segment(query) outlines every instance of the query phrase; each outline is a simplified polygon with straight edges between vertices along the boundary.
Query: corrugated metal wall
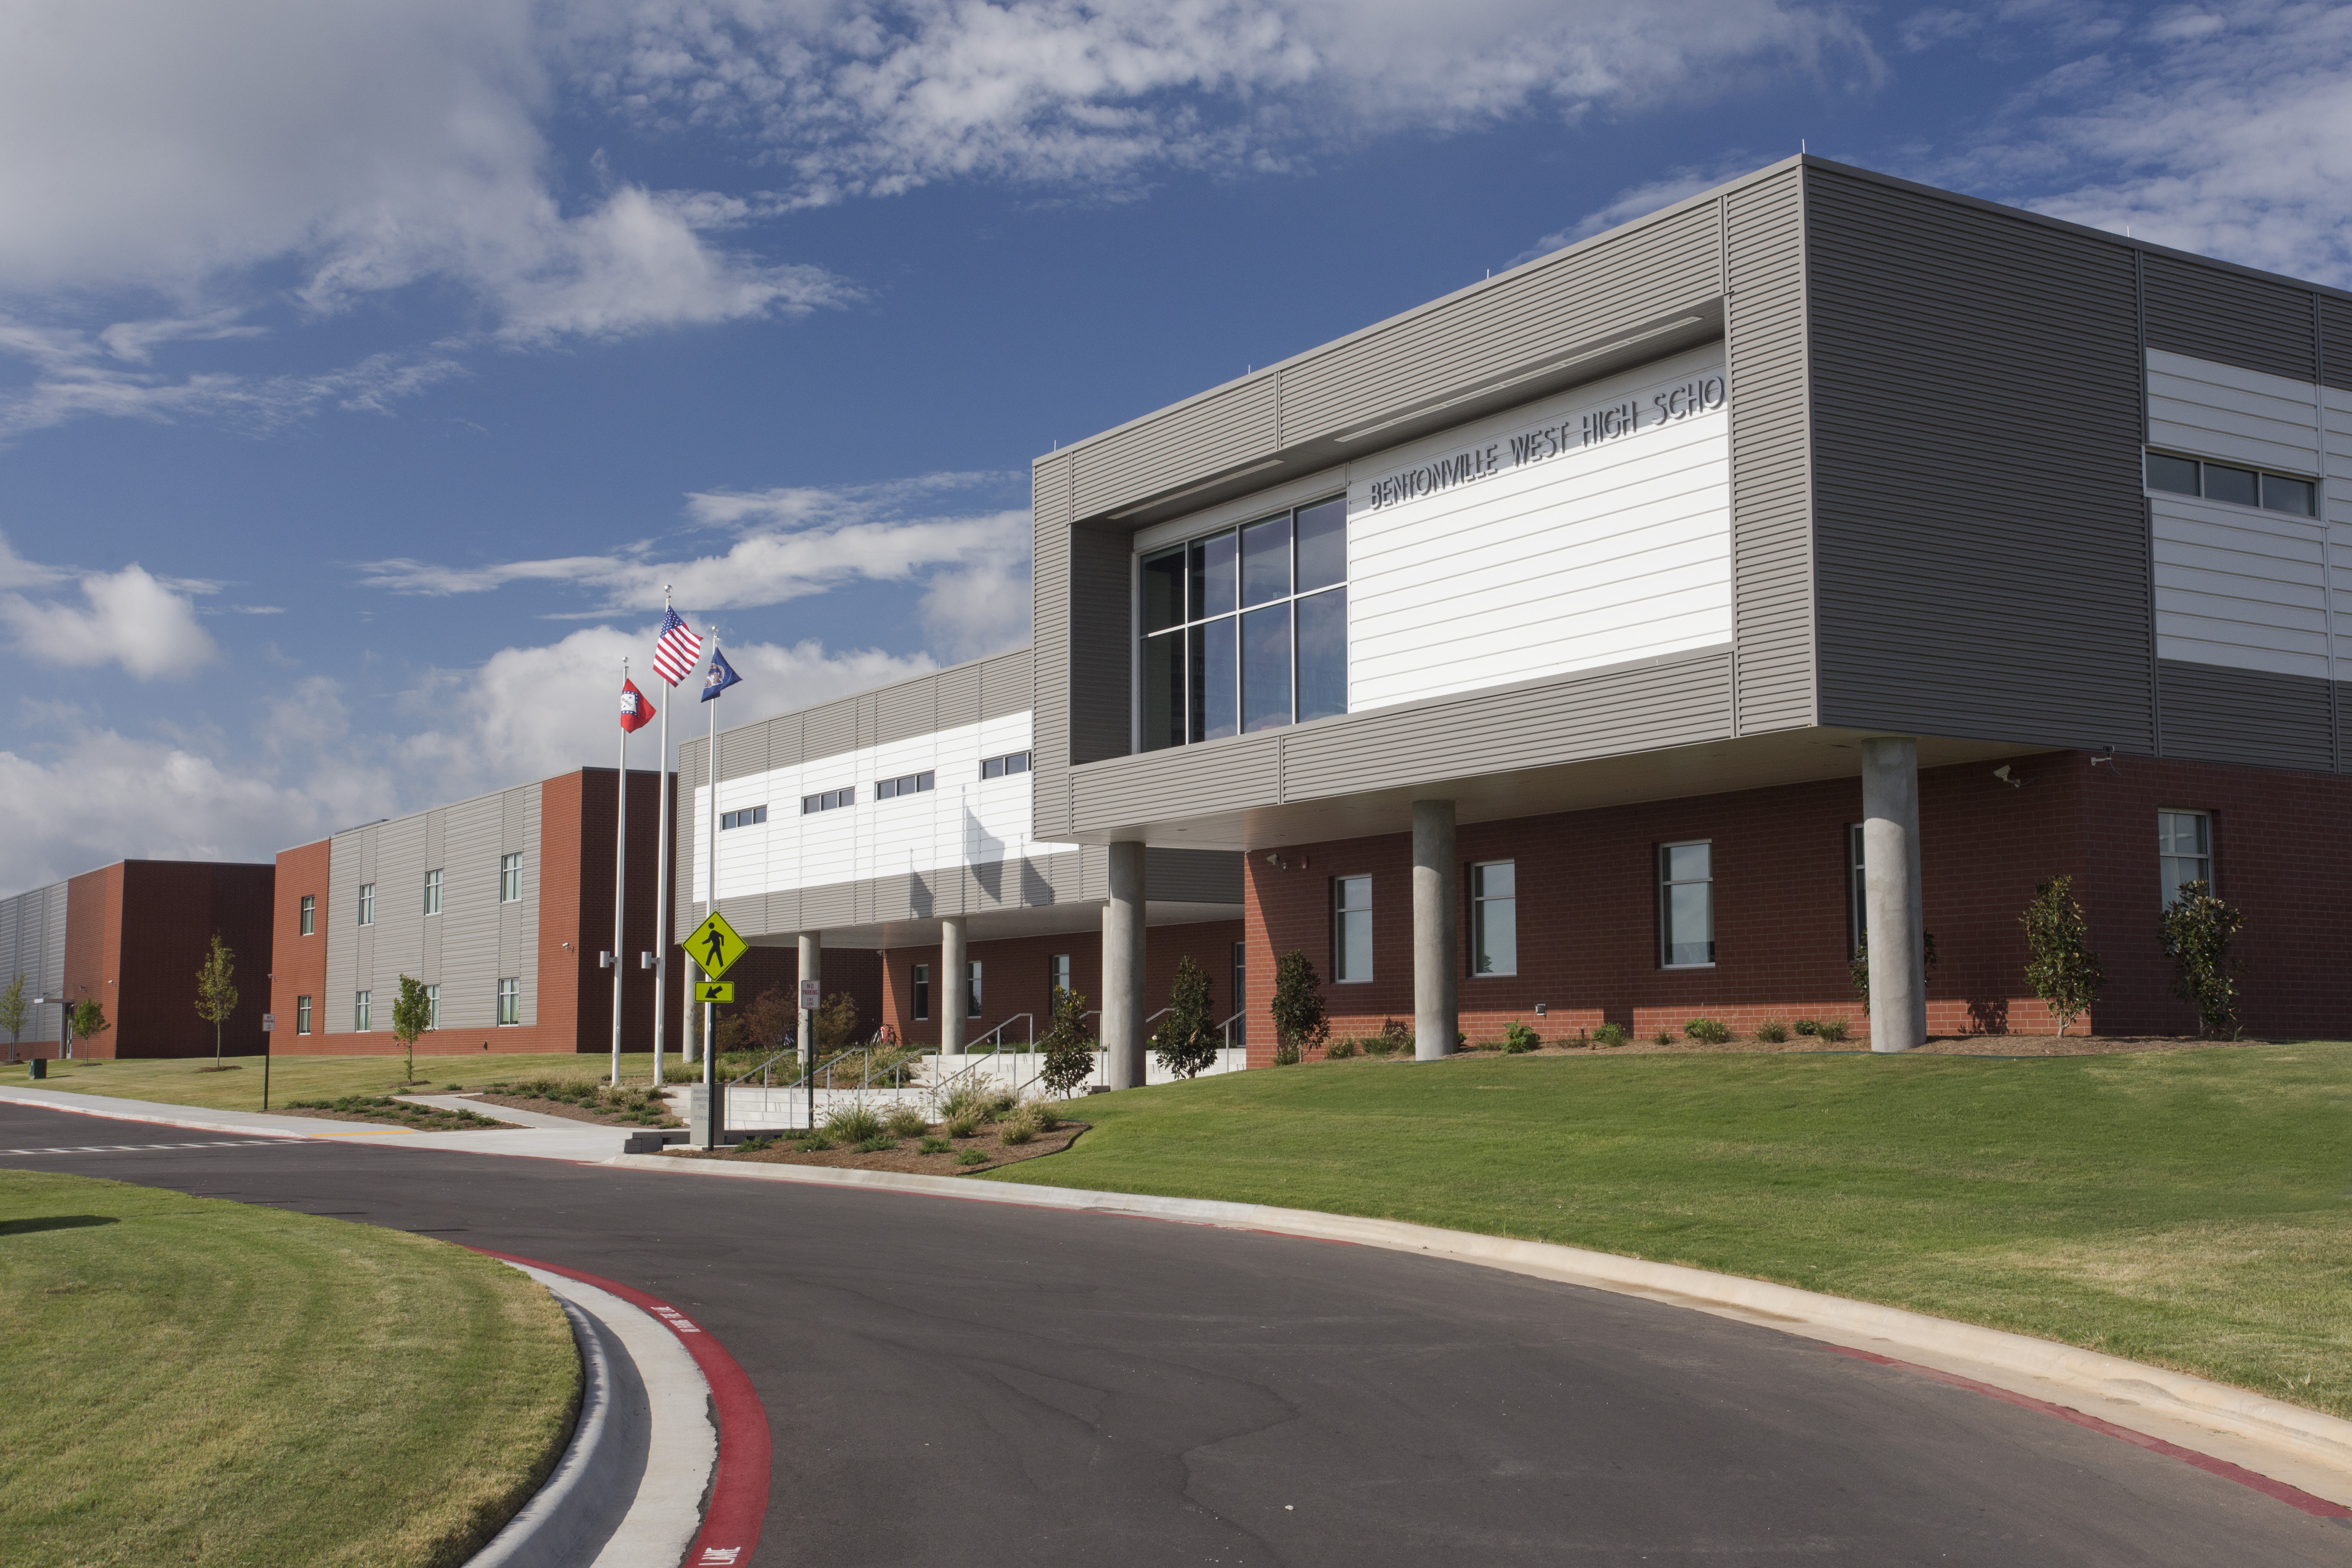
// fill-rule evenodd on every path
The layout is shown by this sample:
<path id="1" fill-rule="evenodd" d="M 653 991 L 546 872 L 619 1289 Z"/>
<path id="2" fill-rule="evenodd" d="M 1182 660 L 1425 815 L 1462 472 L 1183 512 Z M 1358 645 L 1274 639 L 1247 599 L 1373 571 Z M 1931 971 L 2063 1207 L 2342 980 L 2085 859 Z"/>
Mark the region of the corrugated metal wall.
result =
<path id="1" fill-rule="evenodd" d="M 2165 659 L 2158 665 L 2164 712 L 2164 752 L 2167 756 L 2234 764 L 2330 771 L 2335 767 L 2331 682 L 2308 677 L 2233 668 Z"/>
<path id="2" fill-rule="evenodd" d="M 37 1007 L 30 1005 L 35 995 L 54 998 L 63 994 L 65 944 L 69 883 L 60 882 L 0 900 L 0 986 L 21 977 L 27 1014 L 24 1029 L 15 1037 L 18 1043 L 58 1042 L 61 1037 L 62 1008 L 51 1002 Z"/>
<path id="3" fill-rule="evenodd" d="M 2151 252 L 2144 257 L 2147 346 L 2310 382 L 2318 380 L 2316 303 L 2314 292 L 2276 280 L 2252 277 L 2225 267 Z"/>

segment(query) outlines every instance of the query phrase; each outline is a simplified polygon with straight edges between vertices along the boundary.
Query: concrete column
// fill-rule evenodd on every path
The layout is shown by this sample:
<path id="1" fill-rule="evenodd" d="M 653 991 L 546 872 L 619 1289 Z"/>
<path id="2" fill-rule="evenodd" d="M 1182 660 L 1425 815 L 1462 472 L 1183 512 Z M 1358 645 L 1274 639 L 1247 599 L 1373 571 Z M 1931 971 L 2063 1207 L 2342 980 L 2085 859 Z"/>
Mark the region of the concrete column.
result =
<path id="1" fill-rule="evenodd" d="M 1103 914 L 1101 1028 L 1099 1038 L 1105 1052 L 1106 1082 L 1113 1090 L 1136 1087 L 1145 1083 L 1145 1037 L 1142 1023 L 1146 943 L 1145 845 L 1120 841 L 1108 846 L 1108 896 Z"/>
<path id="2" fill-rule="evenodd" d="M 1459 896 L 1455 846 L 1455 804 L 1451 800 L 1423 800 L 1412 803 L 1412 937 L 1416 1058 L 1429 1061 L 1454 1054 L 1458 1026 L 1457 917 Z"/>
<path id="3" fill-rule="evenodd" d="M 942 918 L 940 973 L 934 991 L 934 1005 L 940 1008 L 941 1054 L 958 1057 L 965 1053 L 968 996 L 966 921 L 961 915 Z"/>
<path id="4" fill-rule="evenodd" d="M 823 936 L 821 931 L 804 931 L 798 935 L 798 979 L 822 981 Z M 812 1061 L 814 1014 L 803 1008 L 800 1014 L 798 1035 L 799 1055 L 802 1063 Z"/>
<path id="5" fill-rule="evenodd" d="M 1916 740 L 1910 737 L 1870 737 L 1863 741 L 1864 850 L 1869 972 L 1871 1047 L 1875 1053 L 1914 1050 L 1926 1041 L 1926 1017 L 1923 908 L 1921 887 Z"/>

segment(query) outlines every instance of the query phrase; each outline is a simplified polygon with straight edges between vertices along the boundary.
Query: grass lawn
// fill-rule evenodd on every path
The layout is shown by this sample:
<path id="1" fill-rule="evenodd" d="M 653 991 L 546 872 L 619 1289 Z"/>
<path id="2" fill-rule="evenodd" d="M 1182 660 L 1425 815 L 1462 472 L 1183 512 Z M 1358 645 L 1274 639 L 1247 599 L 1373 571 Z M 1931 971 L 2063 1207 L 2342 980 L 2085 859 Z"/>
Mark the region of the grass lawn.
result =
<path id="1" fill-rule="evenodd" d="M 452 1086 L 478 1089 L 491 1082 L 553 1077 L 600 1082 L 609 1075 L 610 1057 L 604 1054 L 427 1056 L 420 1051 L 415 1059 L 418 1083 L 402 1090 L 403 1057 L 275 1056 L 269 1071 L 272 1109 L 294 1100 L 332 1100 L 352 1095 L 381 1095 L 386 1092 L 445 1092 Z M 41 1088 L 225 1110 L 260 1110 L 263 1058 L 256 1056 L 224 1058 L 236 1072 L 209 1072 L 213 1059 L 52 1061 Z M 622 1058 L 624 1081 L 650 1083 L 651 1053 L 638 1053 Z M 32 1086 L 26 1065 L 0 1066 L 0 1087 Z"/>
<path id="2" fill-rule="evenodd" d="M 2352 1405 L 2352 1045 L 2330 1042 L 2162 1053 L 2010 1060 L 1852 1055 L 1592 1058 L 1465 1057 L 1427 1066 L 1354 1061 L 1261 1070 L 1087 1099 L 1091 1131 L 1070 1152 L 989 1174 L 987 1180 L 1264 1203 L 1563 1243 L 1749 1276 L 2029 1333 L 2187 1371 L 2348 1416 Z"/>
<path id="3" fill-rule="evenodd" d="M 461 1563 L 520 1504 L 551 1464 L 578 1394 L 577 1357 L 562 1313 L 535 1283 L 504 1265 L 435 1240 L 323 1218 L 80 1177 L 0 1171 L 0 1389 L 6 1390 L 5 1443 L 0 1443 L 0 1562 L 26 1564 L 434 1565 Z"/>

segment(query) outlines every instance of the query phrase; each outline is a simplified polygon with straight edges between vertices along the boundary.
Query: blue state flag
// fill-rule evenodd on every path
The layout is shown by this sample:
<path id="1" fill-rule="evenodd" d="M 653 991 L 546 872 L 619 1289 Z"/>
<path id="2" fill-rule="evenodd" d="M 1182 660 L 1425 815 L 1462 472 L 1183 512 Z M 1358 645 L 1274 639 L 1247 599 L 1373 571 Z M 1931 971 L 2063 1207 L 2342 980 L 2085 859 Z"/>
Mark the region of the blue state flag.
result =
<path id="1" fill-rule="evenodd" d="M 717 698 L 728 688 L 740 682 L 740 678 L 733 669 L 721 652 L 714 646 L 710 666 L 707 673 L 700 700 L 706 701 Z"/>

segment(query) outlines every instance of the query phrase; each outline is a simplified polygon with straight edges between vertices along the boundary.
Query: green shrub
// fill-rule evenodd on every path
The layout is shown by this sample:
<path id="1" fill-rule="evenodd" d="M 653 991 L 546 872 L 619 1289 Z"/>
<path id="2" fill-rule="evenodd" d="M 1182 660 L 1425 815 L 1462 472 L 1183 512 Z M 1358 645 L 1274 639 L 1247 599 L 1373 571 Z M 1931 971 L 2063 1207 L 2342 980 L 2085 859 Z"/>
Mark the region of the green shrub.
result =
<path id="1" fill-rule="evenodd" d="M 1728 1027 L 1718 1021 L 1706 1017 L 1700 1017 L 1686 1021 L 1683 1033 L 1690 1038 L 1710 1045 L 1727 1044 L 1732 1037 L 1732 1033 Z"/>
<path id="2" fill-rule="evenodd" d="M 974 1149 L 966 1149 L 957 1154 L 957 1163 L 961 1166 L 971 1166 L 987 1163 L 990 1157 L 983 1152 Z"/>
<path id="3" fill-rule="evenodd" d="M 1360 1042 L 1353 1037 L 1341 1037 L 1331 1042 L 1326 1048 L 1326 1059 L 1334 1060 L 1349 1059 L 1356 1057 L 1360 1050 Z"/>
<path id="4" fill-rule="evenodd" d="M 1812 1037 L 1818 1035 L 1822 1026 L 1820 1021 L 1808 1018 L 1799 1018 L 1792 1026 L 1795 1035 L 1801 1037 Z"/>
<path id="5" fill-rule="evenodd" d="M 2175 965 L 2175 993 L 2197 1009 L 2200 1034 L 2235 1040 L 2242 1027 L 2237 1014 L 2239 962 L 2230 952 L 2231 944 L 2244 924 L 2244 913 L 2211 895 L 2209 885 L 2200 880 L 2181 884 L 2176 902 L 2162 915 L 2159 931 L 2162 952 Z"/>
<path id="6" fill-rule="evenodd" d="M 883 1124 L 886 1131 L 897 1138 L 919 1137 L 928 1131 L 929 1123 L 919 1111 L 909 1106 L 900 1105 L 891 1109 L 885 1117 Z"/>
<path id="7" fill-rule="evenodd" d="M 1156 1058 L 1163 1069 L 1178 1079 L 1190 1079 L 1216 1060 L 1223 1040 L 1213 1021 L 1210 983 L 1206 974 L 1189 955 L 1181 956 L 1173 984 L 1170 1012 L 1151 1037 Z"/>
<path id="8" fill-rule="evenodd" d="M 677 1085 L 698 1083 L 702 1081 L 702 1069 L 700 1064 L 670 1062 L 664 1064 L 663 1078 L 664 1084 Z"/>
<path id="9" fill-rule="evenodd" d="M 833 1110 L 825 1119 L 824 1131 L 841 1142 L 858 1143 L 884 1134 L 884 1124 L 881 1115 L 874 1109 L 859 1102 Z"/>
<path id="10" fill-rule="evenodd" d="M 1846 1040 L 1848 1033 L 1848 1021 L 1843 1018 L 1817 1022 L 1812 1032 L 1820 1039 L 1828 1043 L 1838 1043 Z"/>
<path id="11" fill-rule="evenodd" d="M 1630 1040 L 1630 1034 L 1624 1026 L 1612 1022 L 1604 1022 L 1592 1030 L 1591 1038 L 1596 1046 L 1606 1047 L 1615 1047 L 1624 1046 Z"/>
<path id="12" fill-rule="evenodd" d="M 773 1136 L 762 1136 L 749 1137 L 734 1145 L 736 1152 L 761 1152 L 773 1149 L 777 1141 Z"/>
<path id="13" fill-rule="evenodd" d="M 1671 1030 L 1662 1027 L 1654 1032 L 1652 1037 L 1652 1044 L 1662 1047 L 1671 1046 L 1676 1042 L 1676 1037 Z"/>
<path id="14" fill-rule="evenodd" d="M 1502 1048 L 1508 1054 L 1522 1054 L 1538 1050 L 1543 1043 L 1540 1035 L 1526 1023 L 1515 1020 L 1506 1027 Z"/>
<path id="15" fill-rule="evenodd" d="M 981 1124 L 981 1120 L 976 1111 L 967 1110 L 943 1118 L 942 1128 L 948 1137 L 958 1140 L 968 1139 L 975 1135 Z"/>
<path id="16" fill-rule="evenodd" d="M 894 1151 L 898 1146 L 898 1141 L 886 1133 L 877 1133 L 857 1142 L 855 1147 L 857 1152 L 870 1153 Z"/>
<path id="17" fill-rule="evenodd" d="M 828 1151 L 835 1147 L 836 1141 L 826 1130 L 820 1128 L 803 1136 L 798 1146 L 798 1152 L 809 1152 Z"/>
<path id="18" fill-rule="evenodd" d="M 1054 1131 L 1064 1124 L 1064 1120 L 1049 1102 L 1042 1100 L 1030 1101 L 1024 1108 L 1041 1131 Z"/>
<path id="19" fill-rule="evenodd" d="M 1790 1038 L 1790 1030 L 1787 1025 L 1776 1020 L 1766 1020 L 1759 1025 L 1755 1031 L 1755 1037 L 1759 1042 L 1773 1044 L 1784 1043 Z"/>
<path id="20" fill-rule="evenodd" d="M 1024 1145 L 1034 1140 L 1038 1131 L 1033 1122 L 1024 1118 L 1016 1117 L 1007 1120 L 1001 1133 L 1002 1142 L 1007 1145 Z"/>
<path id="21" fill-rule="evenodd" d="M 1295 950 L 1277 960 L 1275 988 L 1270 1008 L 1276 1037 L 1276 1065 L 1293 1065 L 1300 1060 L 1305 1050 L 1322 1044 L 1328 1036 L 1328 1023 L 1318 973 L 1303 951 Z"/>
<path id="22" fill-rule="evenodd" d="M 2059 1021 L 2058 1035 L 2064 1037 L 2074 1019 L 2090 1009 L 2104 985 L 2104 972 L 2097 955 L 2087 946 L 2087 918 L 2080 903 L 2072 897 L 2070 878 L 2058 877 L 2041 881 L 2021 921 L 2026 931 L 2029 956 L 2025 970 L 2025 980 Z"/>
<path id="23" fill-rule="evenodd" d="M 919 1152 L 927 1154 L 943 1153 L 950 1152 L 952 1145 L 949 1139 L 937 1136 L 924 1136 L 919 1144 Z"/>

